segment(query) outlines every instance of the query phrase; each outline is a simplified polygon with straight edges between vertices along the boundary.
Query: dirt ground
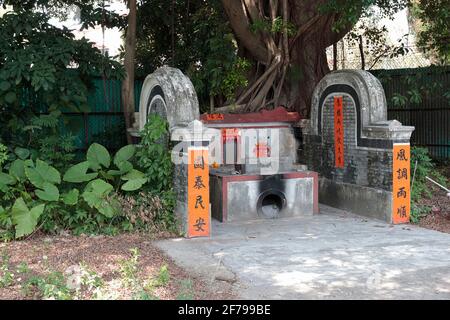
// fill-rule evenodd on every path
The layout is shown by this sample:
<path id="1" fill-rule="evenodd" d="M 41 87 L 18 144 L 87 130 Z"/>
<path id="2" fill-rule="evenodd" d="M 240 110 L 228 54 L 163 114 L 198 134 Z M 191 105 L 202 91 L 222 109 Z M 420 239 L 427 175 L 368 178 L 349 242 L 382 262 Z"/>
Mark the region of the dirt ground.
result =
<path id="1" fill-rule="evenodd" d="M 447 197 L 445 191 L 434 185 L 430 181 L 429 186 L 432 194 L 432 198 L 423 198 L 420 203 L 427 206 L 431 208 L 431 212 L 426 216 L 419 221 L 419 226 L 430 229 L 446 233 L 450 233 L 450 197 Z M 444 164 L 438 167 L 439 172 L 450 181 L 450 164 Z"/>
<path id="2" fill-rule="evenodd" d="M 155 289 L 153 293 L 157 299 L 179 299 L 183 291 L 185 297 L 188 290 L 193 299 L 225 299 L 230 298 L 229 292 L 212 292 L 208 290 L 208 286 L 200 279 L 193 278 L 188 271 L 183 270 L 154 246 L 148 236 L 133 234 L 123 234 L 115 237 L 99 236 L 92 237 L 56 236 L 51 237 L 41 235 L 28 240 L 0 244 L 0 256 L 9 255 L 9 270 L 15 270 L 25 262 L 33 275 L 44 275 L 52 271 L 58 271 L 64 273 L 72 267 L 83 263 L 91 270 L 95 271 L 115 292 L 117 299 L 128 299 L 132 298 L 132 292 L 120 283 L 121 273 L 119 272 L 121 263 L 124 259 L 130 259 L 131 254 L 130 249 L 137 248 L 140 255 L 138 262 L 139 278 L 143 281 L 156 276 L 163 265 L 167 265 L 170 276 L 170 280 L 168 284 Z M 25 279 L 17 278 L 21 275 L 16 273 L 14 284 L 0 289 L 0 299 L 27 299 L 40 298 L 24 294 L 21 289 Z M 87 299 L 92 298 L 87 295 L 80 298 Z M 186 283 L 191 285 L 186 289 Z"/>

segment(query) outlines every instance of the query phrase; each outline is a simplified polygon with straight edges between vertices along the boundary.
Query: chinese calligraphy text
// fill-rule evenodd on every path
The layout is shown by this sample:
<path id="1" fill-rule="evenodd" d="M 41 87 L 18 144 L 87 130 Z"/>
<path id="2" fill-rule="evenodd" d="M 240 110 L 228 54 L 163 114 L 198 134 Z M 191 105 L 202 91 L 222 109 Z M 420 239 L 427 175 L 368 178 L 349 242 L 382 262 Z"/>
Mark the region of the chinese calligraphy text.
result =
<path id="1" fill-rule="evenodd" d="M 188 150 L 189 159 L 188 166 L 188 226 L 187 235 L 189 238 L 194 237 L 208 237 L 210 234 L 210 223 L 209 200 L 209 179 L 208 156 L 208 148 L 204 147 L 198 148 L 193 147 Z"/>
<path id="2" fill-rule="evenodd" d="M 394 144 L 393 153 L 393 188 L 392 192 L 393 194 L 393 223 L 396 224 L 409 222 L 410 218 L 410 144 Z"/>
<path id="3" fill-rule="evenodd" d="M 334 96 L 334 132 L 335 142 L 334 140 L 335 146 L 335 168 L 344 168 L 344 126 L 343 103 L 343 96 Z"/>

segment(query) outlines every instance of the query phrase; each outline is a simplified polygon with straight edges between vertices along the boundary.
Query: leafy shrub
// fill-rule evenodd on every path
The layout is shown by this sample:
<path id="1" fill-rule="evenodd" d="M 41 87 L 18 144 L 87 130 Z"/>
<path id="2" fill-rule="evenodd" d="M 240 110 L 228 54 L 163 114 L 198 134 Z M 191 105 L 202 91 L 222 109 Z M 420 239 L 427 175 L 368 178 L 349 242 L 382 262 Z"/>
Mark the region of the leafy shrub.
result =
<path id="1" fill-rule="evenodd" d="M 87 39 L 76 39 L 70 29 L 56 27 L 49 22 L 51 14 L 34 10 L 34 5 L 24 5 L 18 0 L 12 8 L 0 17 L 0 58 L 0 141 L 7 141 L 11 151 L 17 147 L 27 148 L 32 154 L 32 160 L 38 158 L 59 169 L 63 170 L 73 159 L 74 143 L 75 137 L 69 134 L 61 136 L 60 129 L 63 124 L 66 130 L 76 127 L 78 130 L 81 124 L 78 117 L 65 117 L 62 112 L 71 112 L 80 113 L 89 111 L 87 96 L 93 85 L 93 75 L 100 75 L 117 78 L 123 77 L 123 68 L 120 63 L 106 56 Z"/>
<path id="2" fill-rule="evenodd" d="M 88 149 L 85 160 L 68 168 L 63 175 L 57 168 L 38 158 L 33 160 L 31 151 L 25 148 L 15 148 L 13 160 L 5 163 L 5 171 L 0 171 L 0 238 L 7 240 L 24 237 L 39 229 L 50 234 L 62 229 L 72 230 L 76 234 L 92 234 L 100 232 L 113 235 L 120 231 L 143 230 L 149 231 L 162 230 L 176 231 L 176 221 L 173 211 L 175 199 L 171 186 L 171 164 L 168 150 L 159 148 L 140 149 L 140 158 L 136 160 L 136 146 L 129 145 L 122 148 L 112 157 L 104 146 L 94 143 Z M 160 134 L 153 132 L 145 139 L 146 143 L 160 139 L 165 130 L 161 129 Z M 146 163 L 146 174 L 135 168 L 134 162 Z M 159 128 L 165 128 L 166 124 L 162 120 L 153 124 L 158 124 Z M 154 183 L 143 191 L 149 180 Z M 157 168 L 168 168 L 161 172 Z"/>
<path id="3" fill-rule="evenodd" d="M 85 160 L 68 167 L 67 163 L 73 160 L 70 144 L 66 146 L 57 140 L 47 140 L 38 145 L 30 144 L 33 148 L 16 147 L 2 148 L 2 166 L 0 172 L 0 238 L 6 240 L 28 236 L 38 229 L 48 233 L 54 233 L 62 229 L 72 230 L 76 234 L 92 234 L 100 232 L 113 235 L 120 231 L 143 230 L 151 231 L 162 230 L 176 231 L 176 221 L 173 211 L 175 199 L 171 186 L 172 182 L 172 165 L 169 152 L 167 122 L 157 116 L 152 116 L 143 133 L 143 142 L 138 151 L 135 145 L 124 146 L 112 156 L 105 147 L 96 143 L 92 144 L 87 151 Z M 49 130 L 49 137 L 55 136 L 56 132 L 51 132 L 58 120 L 50 115 L 44 120 L 36 120 L 34 128 L 39 124 Z M 59 153 L 59 156 L 52 155 L 41 158 L 44 148 L 48 148 L 48 153 Z"/>
<path id="4" fill-rule="evenodd" d="M 173 170 L 173 165 L 171 161 L 171 155 L 169 149 L 169 142 L 168 123 L 163 118 L 156 114 L 151 114 L 141 134 L 141 141 L 140 146 L 137 152 L 138 164 L 143 170 L 149 183 L 147 185 L 150 190 L 157 192 L 170 189 L 172 184 Z"/>
<path id="5" fill-rule="evenodd" d="M 411 151 L 411 171 L 414 181 L 412 181 L 411 200 L 412 203 L 411 208 L 411 222 L 416 223 L 430 212 L 430 208 L 419 203 L 422 197 L 432 197 L 431 191 L 427 184 L 427 176 L 440 182 L 445 185 L 445 179 L 439 172 L 435 170 L 435 166 L 432 161 L 427 148 L 414 147 Z"/>
<path id="6" fill-rule="evenodd" d="M 245 88 L 248 84 L 247 74 L 251 66 L 250 62 L 242 58 L 238 57 L 230 69 L 225 75 L 224 79 L 222 81 L 220 89 L 228 100 L 232 101 L 235 95 L 236 90 L 239 88 Z M 218 94 L 218 92 L 214 92 L 212 93 Z"/>
<path id="7" fill-rule="evenodd" d="M 29 159 L 35 160 L 40 159 L 62 171 L 66 170 L 74 161 L 76 148 L 75 143 L 76 137 L 69 133 L 61 134 L 59 127 L 63 120 L 59 111 L 54 111 L 47 115 L 34 116 L 36 115 L 25 114 L 26 121 L 24 120 L 11 121 L 10 123 L 5 123 L 5 127 L 9 126 L 11 137 L 9 145 L 9 156 L 8 160 L 13 161 L 16 159 L 20 159 L 24 160 Z"/>
<path id="8" fill-rule="evenodd" d="M 58 169 L 39 159 L 32 161 L 30 153 L 23 149 L 19 158 L 10 163 L 8 172 L 0 172 L 0 235 L 4 238 L 11 238 L 11 229 L 15 228 L 14 237 L 20 238 L 34 232 L 40 222 L 44 231 L 53 232 L 63 228 L 73 229 L 77 232 L 92 232 L 97 229 L 110 225 L 113 219 L 120 214 L 118 201 L 114 191 L 130 192 L 139 190 L 147 181 L 143 173 L 135 169 L 131 161 L 136 152 L 133 145 L 122 147 L 112 159 L 107 149 L 98 144 L 93 144 L 87 151 L 86 161 L 82 162 L 71 167 L 62 176 Z"/>

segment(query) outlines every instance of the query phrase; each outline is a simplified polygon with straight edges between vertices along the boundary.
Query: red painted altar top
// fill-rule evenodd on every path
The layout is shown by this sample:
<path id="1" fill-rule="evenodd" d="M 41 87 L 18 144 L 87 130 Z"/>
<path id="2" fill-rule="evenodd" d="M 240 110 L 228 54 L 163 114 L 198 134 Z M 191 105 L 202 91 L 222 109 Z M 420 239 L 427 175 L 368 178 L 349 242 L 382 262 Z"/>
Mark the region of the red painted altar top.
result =
<path id="1" fill-rule="evenodd" d="M 255 123 L 278 122 L 297 122 L 302 119 L 300 115 L 296 112 L 289 112 L 283 107 L 278 107 L 273 110 L 262 110 L 259 112 L 252 113 L 232 114 L 223 114 L 219 113 L 215 114 L 202 114 L 200 117 L 201 121 L 205 123 L 229 124 L 230 123 Z"/>

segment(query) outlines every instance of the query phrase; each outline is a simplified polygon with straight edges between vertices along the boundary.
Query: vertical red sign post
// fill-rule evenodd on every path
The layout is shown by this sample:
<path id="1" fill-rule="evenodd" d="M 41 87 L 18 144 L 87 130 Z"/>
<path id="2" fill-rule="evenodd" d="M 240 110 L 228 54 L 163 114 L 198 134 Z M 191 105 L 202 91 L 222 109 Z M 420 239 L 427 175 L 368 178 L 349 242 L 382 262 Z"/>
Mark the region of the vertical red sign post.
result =
<path id="1" fill-rule="evenodd" d="M 334 96 L 334 134 L 335 142 L 334 140 L 335 146 L 335 168 L 344 168 L 344 127 L 343 104 L 343 96 Z"/>
<path id="2" fill-rule="evenodd" d="M 410 222 L 410 144 L 394 144 L 393 153 L 393 214 L 392 223 L 397 224 Z"/>
<path id="3" fill-rule="evenodd" d="M 193 147 L 188 149 L 188 219 L 187 236 L 188 238 L 199 237 L 210 237 L 210 223 L 209 186 L 208 148 L 202 147 Z"/>

